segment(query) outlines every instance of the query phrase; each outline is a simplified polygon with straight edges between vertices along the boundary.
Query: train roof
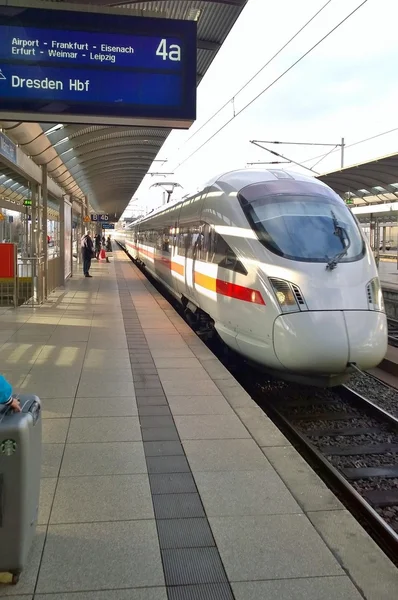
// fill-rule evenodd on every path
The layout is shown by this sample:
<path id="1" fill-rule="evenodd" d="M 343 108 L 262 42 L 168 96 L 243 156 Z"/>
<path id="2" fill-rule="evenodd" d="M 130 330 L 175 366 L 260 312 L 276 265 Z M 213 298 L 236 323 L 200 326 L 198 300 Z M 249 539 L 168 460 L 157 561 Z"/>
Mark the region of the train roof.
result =
<path id="1" fill-rule="evenodd" d="M 198 195 L 202 194 L 205 189 L 217 184 L 222 188 L 224 186 L 233 187 L 237 192 L 248 185 L 258 182 L 275 180 L 280 179 L 293 179 L 297 181 L 309 181 L 321 187 L 328 187 L 327 185 L 311 176 L 304 175 L 293 171 L 278 169 L 255 169 L 248 168 L 246 169 L 234 170 L 222 172 L 209 180 L 195 193 L 190 194 L 181 199 L 172 201 L 165 205 L 161 205 L 144 216 L 135 221 L 127 228 L 131 228 L 148 219 L 172 209 Z"/>
<path id="2" fill-rule="evenodd" d="M 208 181 L 205 187 L 208 187 L 217 183 L 222 184 L 224 183 L 236 188 L 237 192 L 247 185 L 258 182 L 275 180 L 280 179 L 292 179 L 296 181 L 304 181 L 311 182 L 315 184 L 320 184 L 323 183 L 313 177 L 289 170 L 275 169 L 268 169 L 249 168 L 245 169 L 235 170 L 224 172 Z M 324 183 L 322 187 L 328 187 Z"/>

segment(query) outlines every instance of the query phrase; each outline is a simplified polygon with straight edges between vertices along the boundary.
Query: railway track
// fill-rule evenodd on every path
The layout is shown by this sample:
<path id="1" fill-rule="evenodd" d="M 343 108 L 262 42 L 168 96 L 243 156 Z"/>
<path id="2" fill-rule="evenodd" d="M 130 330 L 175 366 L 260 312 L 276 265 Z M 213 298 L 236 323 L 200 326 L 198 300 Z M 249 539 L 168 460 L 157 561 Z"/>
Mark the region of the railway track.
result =
<path id="1" fill-rule="evenodd" d="M 294 384 L 271 378 L 255 370 L 217 340 L 213 340 L 207 345 L 257 403 L 272 419 L 319 474 L 357 518 L 366 525 L 369 532 L 394 562 L 398 565 L 398 418 L 389 412 L 389 405 L 383 408 L 346 386 L 341 386 L 332 390 Z M 144 274 L 183 317 L 183 312 L 177 302 L 159 283 L 144 270 Z"/>
<path id="2" fill-rule="evenodd" d="M 390 318 L 387 319 L 388 327 L 388 341 L 389 345 L 396 347 L 398 347 L 398 321 L 394 319 Z"/>
<path id="3" fill-rule="evenodd" d="M 398 418 L 398 388 L 391 385 L 382 380 L 374 374 L 358 370 L 357 372 L 353 374 L 349 381 L 346 385 L 354 392 L 366 398 L 393 416 Z"/>
<path id="4" fill-rule="evenodd" d="M 279 387 L 280 393 L 273 393 L 272 386 L 267 385 L 267 394 L 256 392 L 256 401 L 280 428 L 356 516 L 365 522 L 379 544 L 394 562 L 398 565 L 398 419 L 369 400 L 344 386 L 331 390 L 302 389 L 298 392 L 289 383 L 290 393 L 283 387 Z"/>
<path id="5" fill-rule="evenodd" d="M 242 367 L 242 359 L 233 354 L 218 351 L 217 344 L 210 343 L 212 350 L 257 403 L 268 415 L 346 506 L 365 527 L 394 563 L 398 566 L 398 392 L 372 377 L 363 374 L 365 381 L 363 389 L 374 398 L 370 399 L 345 385 L 330 389 L 317 388 L 284 382 L 254 371 L 248 366 Z"/>

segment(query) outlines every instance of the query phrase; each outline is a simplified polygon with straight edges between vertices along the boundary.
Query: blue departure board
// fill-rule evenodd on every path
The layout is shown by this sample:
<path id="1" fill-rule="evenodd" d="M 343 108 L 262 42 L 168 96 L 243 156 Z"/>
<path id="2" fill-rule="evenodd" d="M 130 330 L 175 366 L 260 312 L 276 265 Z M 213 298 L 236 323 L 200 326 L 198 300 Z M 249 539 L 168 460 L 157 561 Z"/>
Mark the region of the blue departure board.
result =
<path id="1" fill-rule="evenodd" d="M 24 112 L 25 120 L 115 124 L 142 123 L 187 128 L 196 119 L 196 23 L 191 21 L 133 17 L 120 15 L 26 8 L 17 10 L 7 7 L 0 7 L 0 118 L 14 119 Z"/>

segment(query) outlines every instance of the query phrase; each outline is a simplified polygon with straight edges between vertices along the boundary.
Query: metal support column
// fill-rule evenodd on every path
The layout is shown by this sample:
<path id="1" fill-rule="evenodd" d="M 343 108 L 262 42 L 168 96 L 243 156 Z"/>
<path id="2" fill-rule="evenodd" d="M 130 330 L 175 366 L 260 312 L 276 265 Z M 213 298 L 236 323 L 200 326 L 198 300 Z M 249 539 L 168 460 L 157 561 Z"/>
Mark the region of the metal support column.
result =
<path id="1" fill-rule="evenodd" d="M 89 215 L 89 204 L 88 197 L 86 194 L 84 197 L 84 215 L 85 217 Z"/>
<path id="2" fill-rule="evenodd" d="M 89 228 L 89 224 L 85 222 L 85 218 L 88 214 L 88 200 L 87 196 L 84 196 L 81 207 L 82 207 L 80 228 L 81 226 L 80 238 L 78 241 L 78 246 L 77 251 L 79 255 L 80 259 L 80 264 L 82 265 L 83 264 L 82 260 L 81 251 L 81 241 L 86 232 Z"/>
<path id="3" fill-rule="evenodd" d="M 76 235 L 76 242 L 77 262 L 80 268 L 82 264 L 81 245 L 81 240 L 85 232 L 85 224 L 84 220 L 85 214 L 85 199 L 79 199 L 80 207 L 80 220 L 78 221 Z"/>
<path id="4" fill-rule="evenodd" d="M 44 296 L 43 300 L 46 300 L 48 296 L 48 243 L 47 239 L 48 233 L 47 228 L 48 224 L 47 219 L 48 192 L 47 183 L 47 165 L 42 165 L 42 200 L 43 204 L 42 219 L 42 243 L 43 247 L 44 269 Z"/>
<path id="5" fill-rule="evenodd" d="M 344 138 L 345 137 L 341 138 L 341 168 L 344 168 L 344 156 L 345 142 Z"/>
<path id="6" fill-rule="evenodd" d="M 369 219 L 369 240 L 372 251 L 374 252 L 375 248 L 375 232 L 374 227 L 375 229 L 374 218 L 373 213 L 371 213 Z"/>
<path id="7" fill-rule="evenodd" d="M 71 228 L 70 235 L 70 253 L 71 261 L 70 265 L 71 271 L 71 275 L 69 276 L 73 277 L 73 270 L 74 272 L 73 265 L 73 196 L 70 197 L 71 211 L 70 217 L 71 221 L 70 224 Z"/>
<path id="8" fill-rule="evenodd" d="M 29 211 L 28 207 L 25 207 L 23 214 L 23 224 L 24 228 L 23 239 L 22 252 L 22 256 L 27 257 L 29 256 L 29 247 L 28 243 L 29 233 L 29 214 L 28 216 Z M 31 223 L 31 227 L 33 227 L 33 223 Z"/>
<path id="9" fill-rule="evenodd" d="M 33 258 L 37 258 L 38 254 L 38 237 L 37 218 L 39 206 L 39 189 L 36 183 L 31 182 L 31 198 L 32 202 L 31 209 L 31 216 L 30 239 L 30 248 L 28 245 L 26 255 Z M 28 215 L 26 215 L 26 220 L 28 223 Z M 27 238 L 26 243 L 27 245 Z"/>
<path id="10" fill-rule="evenodd" d="M 60 235 L 60 255 L 59 278 L 59 285 L 64 288 L 65 284 L 65 221 L 64 196 L 59 200 L 59 213 Z"/>
<path id="11" fill-rule="evenodd" d="M 379 218 L 375 216 L 375 259 L 377 268 L 379 267 L 380 257 L 380 227 Z"/>

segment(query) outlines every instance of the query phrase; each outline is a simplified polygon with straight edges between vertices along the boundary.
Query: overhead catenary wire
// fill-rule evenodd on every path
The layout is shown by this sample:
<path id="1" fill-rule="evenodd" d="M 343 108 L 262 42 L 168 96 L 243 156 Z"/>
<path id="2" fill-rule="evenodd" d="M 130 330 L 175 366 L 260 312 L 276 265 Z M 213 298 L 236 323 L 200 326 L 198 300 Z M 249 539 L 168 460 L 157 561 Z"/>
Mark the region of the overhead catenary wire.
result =
<path id="1" fill-rule="evenodd" d="M 375 139 L 394 132 L 398 131 L 398 127 L 385 131 L 357 141 L 350 144 L 345 145 L 345 148 L 351 148 L 358 145 Z M 304 163 L 311 162 L 312 160 L 321 159 L 316 163 L 311 167 L 314 168 L 319 162 L 331 154 L 339 150 L 337 143 L 336 146 L 330 151 L 325 154 L 321 154 L 302 161 Z"/>
<path id="2" fill-rule="evenodd" d="M 334 32 L 358 11 L 363 6 L 367 3 L 368 0 L 362 0 L 364 1 L 352 11 L 317 42 L 303 54 L 293 63 L 242 108 L 216 131 L 174 168 L 173 171 L 177 170 L 213 139 L 233 121 L 258 99 L 279 81 L 298 64 Z"/>
<path id="3" fill-rule="evenodd" d="M 308 27 L 313 20 L 334 0 L 328 0 L 305 24 L 261 67 L 233 96 L 210 117 L 208 118 L 206 122 L 199 127 L 186 141 L 183 145 L 187 144 L 191 140 L 219 114 L 225 108 L 236 99 L 237 96 L 265 69 L 273 60 L 279 56 L 286 47 Z"/>

